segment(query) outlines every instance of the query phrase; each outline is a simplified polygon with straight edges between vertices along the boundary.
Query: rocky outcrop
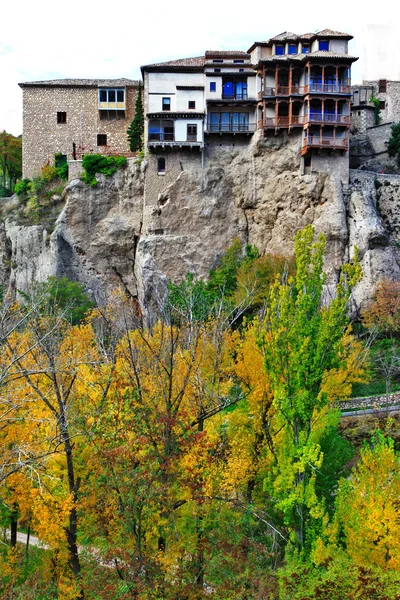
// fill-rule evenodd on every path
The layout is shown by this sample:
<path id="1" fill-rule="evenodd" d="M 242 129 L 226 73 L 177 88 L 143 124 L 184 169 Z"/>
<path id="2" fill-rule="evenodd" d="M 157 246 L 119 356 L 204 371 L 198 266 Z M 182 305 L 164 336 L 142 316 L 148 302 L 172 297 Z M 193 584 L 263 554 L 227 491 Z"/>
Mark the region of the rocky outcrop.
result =
<path id="1" fill-rule="evenodd" d="M 396 237 L 388 224 L 397 220 L 398 191 L 391 182 L 392 197 L 386 189 L 377 197 L 376 175 L 364 173 L 352 176 L 350 188 L 342 186 L 338 171 L 321 168 L 319 173 L 301 174 L 298 136 L 284 134 L 263 139 L 255 135 L 247 146 L 207 147 L 202 163 L 200 155 L 172 153 L 169 158 L 170 176 L 156 178 L 151 155 L 140 164 L 131 158 L 126 169 L 109 178 L 98 176 L 98 186 L 91 188 L 79 180 L 71 181 L 64 193 L 65 205 L 50 235 L 42 226 L 23 227 L 15 225 L 9 215 L 0 233 L 3 256 L 3 269 L 0 274 L 6 284 L 25 290 L 32 280 L 44 280 L 50 275 L 65 275 L 86 285 L 98 302 L 104 302 L 114 286 L 121 286 L 133 296 L 138 296 L 143 308 L 150 310 L 164 294 L 167 279 L 179 281 L 190 271 L 203 278 L 215 265 L 234 238 L 257 246 L 261 252 L 292 255 L 295 232 L 310 223 L 327 237 L 326 266 L 331 284 L 337 281 L 342 264 L 351 254 L 354 245 L 358 246 L 365 276 L 356 293 L 359 302 L 370 295 L 377 280 L 384 276 L 400 278 L 397 256 Z"/>

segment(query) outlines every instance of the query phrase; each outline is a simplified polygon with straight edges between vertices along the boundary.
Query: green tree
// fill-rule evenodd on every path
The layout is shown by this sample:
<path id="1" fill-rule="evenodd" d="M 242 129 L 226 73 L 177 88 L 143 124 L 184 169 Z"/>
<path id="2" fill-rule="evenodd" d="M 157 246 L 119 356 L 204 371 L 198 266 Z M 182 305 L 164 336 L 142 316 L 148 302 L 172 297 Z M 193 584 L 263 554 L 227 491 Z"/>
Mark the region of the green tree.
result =
<path id="1" fill-rule="evenodd" d="M 352 287 L 360 279 L 360 268 L 358 263 L 344 265 L 334 298 L 327 305 L 323 301 L 324 286 L 326 279 L 323 270 L 325 239 L 322 234 L 314 241 L 314 230 L 310 225 L 295 236 L 296 274 L 285 283 L 276 282 L 271 292 L 270 302 L 266 312 L 265 330 L 260 341 L 265 357 L 265 367 L 273 394 L 273 404 L 276 411 L 274 451 L 276 464 L 266 484 L 291 533 L 291 540 L 299 549 L 303 549 L 316 520 L 322 519 L 325 511 L 324 499 L 319 496 L 317 488 L 317 472 L 321 470 L 325 458 L 320 445 L 329 430 L 336 427 L 339 416 L 337 411 L 329 410 L 329 396 L 323 389 L 329 372 L 344 366 L 343 338 L 348 326 L 347 305 Z"/>
<path id="2" fill-rule="evenodd" d="M 130 148 L 131 152 L 141 151 L 143 148 L 144 120 L 144 115 L 142 97 L 142 89 L 140 81 L 137 93 L 135 107 L 135 115 L 130 125 L 127 130 L 128 142 L 129 140 Z"/>
<path id="3" fill-rule="evenodd" d="M 388 147 L 388 151 L 389 155 L 397 157 L 397 161 L 400 167 L 400 123 L 396 123 L 398 124 L 392 125 L 392 131 L 391 136 L 389 140 Z"/>
<path id="4" fill-rule="evenodd" d="M 21 177 L 22 173 L 22 136 L 16 137 L 4 131 L 0 133 L 0 168 L 2 179 L 2 188 L 11 190 L 13 189 L 17 179 Z"/>

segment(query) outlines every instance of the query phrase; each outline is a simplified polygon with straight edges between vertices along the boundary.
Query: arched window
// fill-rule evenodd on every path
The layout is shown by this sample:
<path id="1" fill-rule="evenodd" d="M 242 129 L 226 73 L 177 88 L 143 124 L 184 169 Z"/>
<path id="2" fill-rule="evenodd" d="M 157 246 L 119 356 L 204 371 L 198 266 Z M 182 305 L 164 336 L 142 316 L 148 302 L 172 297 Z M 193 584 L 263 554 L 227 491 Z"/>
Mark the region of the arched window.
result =
<path id="1" fill-rule="evenodd" d="M 163 157 L 158 157 L 157 162 L 157 168 L 158 174 L 165 174 L 166 162 L 165 158 Z"/>

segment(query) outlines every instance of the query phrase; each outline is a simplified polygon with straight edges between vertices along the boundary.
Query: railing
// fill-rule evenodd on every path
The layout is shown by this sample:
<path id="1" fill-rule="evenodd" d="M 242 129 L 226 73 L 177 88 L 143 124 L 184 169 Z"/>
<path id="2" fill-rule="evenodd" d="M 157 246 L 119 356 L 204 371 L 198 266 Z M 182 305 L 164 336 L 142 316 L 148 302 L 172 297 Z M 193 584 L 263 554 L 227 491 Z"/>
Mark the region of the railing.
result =
<path id="1" fill-rule="evenodd" d="M 304 140 L 303 146 L 324 147 L 330 147 L 344 149 L 348 149 L 348 138 L 341 138 L 325 137 L 309 135 Z"/>
<path id="2" fill-rule="evenodd" d="M 241 133 L 254 132 L 256 129 L 256 123 L 238 124 L 240 123 L 229 123 L 225 124 L 219 123 L 212 123 L 208 122 L 207 125 L 207 133 Z"/>
<path id="3" fill-rule="evenodd" d="M 301 115 L 292 115 L 291 117 L 287 116 L 269 117 L 265 117 L 265 127 L 288 127 L 298 125 L 303 125 L 305 116 Z"/>
<path id="4" fill-rule="evenodd" d="M 259 99 L 262 99 L 263 95 L 265 97 L 281 95 L 286 96 L 294 94 L 300 95 L 304 95 L 305 91 L 305 87 L 297 85 L 288 86 L 279 84 L 277 88 L 273 87 L 266 87 L 265 90 L 259 93 Z"/>
<path id="5" fill-rule="evenodd" d="M 243 91 L 245 92 L 228 94 L 226 93 L 222 93 L 222 99 L 229 100 L 247 100 L 248 98 L 247 91 Z"/>
<path id="6" fill-rule="evenodd" d="M 157 133 L 149 133 L 148 139 L 149 143 L 151 141 L 166 141 L 171 142 L 175 141 L 174 137 L 174 133 L 163 132 L 159 132 Z"/>
<path id="7" fill-rule="evenodd" d="M 351 91 L 351 87 L 348 85 L 343 85 L 339 83 L 332 83 L 328 84 L 318 83 L 312 83 L 305 86 L 304 91 L 305 94 L 310 93 L 344 93 L 349 94 Z"/>
<path id="8" fill-rule="evenodd" d="M 335 114 L 331 114 L 319 112 L 315 112 L 305 116 L 305 122 L 310 123 L 323 123 L 344 124 L 350 124 L 350 116 L 348 115 Z"/>

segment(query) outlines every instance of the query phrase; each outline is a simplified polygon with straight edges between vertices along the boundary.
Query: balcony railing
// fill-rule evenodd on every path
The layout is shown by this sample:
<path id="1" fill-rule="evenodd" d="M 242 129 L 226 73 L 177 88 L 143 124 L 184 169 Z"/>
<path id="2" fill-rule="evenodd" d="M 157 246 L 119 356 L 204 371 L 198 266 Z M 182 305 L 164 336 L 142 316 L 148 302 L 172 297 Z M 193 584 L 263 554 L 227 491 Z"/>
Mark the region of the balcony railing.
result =
<path id="1" fill-rule="evenodd" d="M 318 123 L 341 124 L 350 124 L 350 116 L 348 115 L 335 114 L 331 114 L 319 112 L 314 112 L 305 116 L 305 123 Z"/>
<path id="2" fill-rule="evenodd" d="M 304 123 L 304 115 L 292 115 L 291 117 L 287 116 L 270 117 L 266 117 L 264 127 L 268 128 L 271 127 L 283 127 L 302 126 Z"/>
<path id="3" fill-rule="evenodd" d="M 151 141 L 160 141 L 171 142 L 175 141 L 174 134 L 175 133 L 165 132 L 159 132 L 155 133 L 149 133 L 148 140 Z"/>
<path id="4" fill-rule="evenodd" d="M 348 138 L 343 138 L 325 137 L 313 135 L 309 135 L 304 139 L 303 146 L 304 148 L 308 147 L 329 148 L 335 148 L 344 150 L 348 148 Z"/>
<path id="5" fill-rule="evenodd" d="M 207 133 L 253 133 L 256 129 L 256 123 L 245 123 L 247 124 L 231 123 L 224 124 L 222 123 L 213 123 L 207 122 Z"/>
<path id="6" fill-rule="evenodd" d="M 244 92 L 231 93 L 233 94 L 222 93 L 222 99 L 227 100 L 247 100 L 248 96 L 247 91 L 242 91 Z"/>
<path id="7" fill-rule="evenodd" d="M 322 83 L 316 82 L 318 83 L 311 83 L 305 86 L 304 90 L 305 90 L 304 94 L 311 93 L 328 93 L 339 94 L 337 93 L 344 94 L 342 93 L 351 94 L 351 89 L 350 85 L 346 85 L 339 83 Z"/>
<path id="8" fill-rule="evenodd" d="M 279 95 L 287 96 L 294 94 L 300 95 L 304 95 L 305 91 L 305 87 L 298 85 L 292 85 L 291 87 L 283 85 L 278 85 L 278 87 L 266 87 L 265 90 L 259 93 L 259 100 L 263 97 L 273 97 Z"/>

